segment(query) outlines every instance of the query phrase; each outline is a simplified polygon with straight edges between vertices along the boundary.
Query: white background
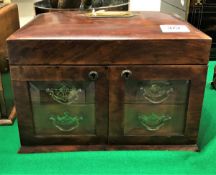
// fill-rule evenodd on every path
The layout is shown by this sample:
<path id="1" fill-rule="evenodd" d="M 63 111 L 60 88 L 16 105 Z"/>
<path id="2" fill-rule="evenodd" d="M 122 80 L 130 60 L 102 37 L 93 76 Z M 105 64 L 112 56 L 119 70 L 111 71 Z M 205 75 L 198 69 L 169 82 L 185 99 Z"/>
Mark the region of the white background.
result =
<path id="1" fill-rule="evenodd" d="M 132 11 L 160 11 L 160 4 L 161 0 L 130 0 L 130 5 L 129 10 Z"/>

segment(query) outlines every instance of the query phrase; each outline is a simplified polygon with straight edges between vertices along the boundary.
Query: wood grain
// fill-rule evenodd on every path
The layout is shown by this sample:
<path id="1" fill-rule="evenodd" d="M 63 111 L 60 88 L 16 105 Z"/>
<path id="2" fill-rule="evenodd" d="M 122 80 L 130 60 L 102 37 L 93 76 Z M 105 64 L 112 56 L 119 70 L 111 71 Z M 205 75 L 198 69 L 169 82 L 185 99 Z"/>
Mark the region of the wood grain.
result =
<path id="1" fill-rule="evenodd" d="M 64 143 L 65 144 L 93 144 L 107 143 L 107 137 L 108 127 L 107 123 L 108 117 L 108 106 L 107 81 L 107 77 L 106 72 L 104 67 L 69 67 L 66 69 L 63 67 L 55 68 L 57 67 L 11 67 L 12 80 L 15 98 L 15 104 L 17 108 L 18 121 L 21 141 L 22 145 L 60 144 Z M 85 81 L 89 81 L 88 74 L 92 70 L 97 71 L 99 75 L 98 81 L 95 81 L 96 87 L 96 92 L 95 103 L 96 107 L 95 112 L 96 112 L 95 121 L 96 119 L 95 130 L 96 134 L 94 135 L 84 134 L 86 135 L 67 135 L 63 134 L 53 135 L 37 135 L 35 132 L 35 126 L 34 117 L 37 117 L 32 110 L 32 105 L 31 98 L 28 87 L 29 89 L 28 81 L 37 81 L 41 80 L 46 81 L 65 81 L 63 80 L 78 81 L 80 80 Z M 14 76 L 18 74 L 18 78 Z"/>
<path id="2" fill-rule="evenodd" d="M 44 152 L 42 153 L 51 152 L 62 152 L 81 151 L 98 151 L 105 150 L 109 151 L 118 150 L 120 151 L 125 150 L 161 150 L 176 151 L 174 150 L 183 151 L 199 151 L 198 146 L 196 145 L 78 145 L 74 146 L 70 145 L 70 146 L 61 145 L 59 146 L 52 145 L 48 146 L 33 146 L 35 147 L 27 146 L 22 146 L 19 151 L 19 153 L 37 153 Z"/>
<path id="3" fill-rule="evenodd" d="M 0 30 L 0 59 L 5 59 L 8 57 L 6 41 L 7 37 L 8 37 L 17 30 L 19 29 L 19 23 L 18 12 L 18 8 L 16 4 L 12 3 L 10 4 L 8 4 L 1 8 L 0 9 L 0 26 L 2 26 Z"/>
<path id="4" fill-rule="evenodd" d="M 151 65 L 141 66 L 128 66 L 124 65 L 126 66 L 112 67 L 109 69 L 112 76 L 110 76 L 109 97 L 109 143 L 116 144 L 122 143 L 127 144 L 133 144 L 140 143 L 138 144 L 150 143 L 154 142 L 158 144 L 173 142 L 180 143 L 178 142 L 196 143 L 196 137 L 197 137 L 202 105 L 203 96 L 206 76 L 207 66 L 187 66 L 189 65 L 179 66 L 175 65 L 169 66 L 155 66 Z M 160 137 L 151 137 L 151 134 L 146 136 L 147 135 L 139 136 L 141 135 L 125 136 L 124 133 L 124 98 L 125 88 L 124 84 L 125 80 L 120 76 L 123 70 L 131 70 L 132 74 L 131 79 L 136 80 L 189 80 L 190 82 L 189 96 L 187 102 L 185 128 L 182 136 L 180 136 L 177 140 L 175 135 L 168 135 L 164 138 Z M 142 105 L 145 106 L 145 104 Z M 157 135 L 157 133 L 154 134 Z"/>
<path id="5" fill-rule="evenodd" d="M 55 13 L 49 13 L 37 16 L 34 20 L 12 35 L 8 40 L 8 45 L 11 69 L 11 74 L 15 96 L 20 134 L 22 147 L 20 152 L 35 152 L 93 150 L 117 150 L 127 149 L 138 150 L 143 149 L 196 150 L 197 136 L 199 125 L 208 60 L 211 42 L 211 38 L 196 29 L 189 24 L 165 14 L 154 12 L 136 13 L 135 17 L 129 18 L 102 18 L 98 19 L 86 17 L 83 13 L 75 12 L 57 12 Z M 34 81 L 55 81 L 59 82 L 66 81 L 89 81 L 88 75 L 90 71 L 94 71 L 98 72 L 98 78 L 95 82 L 96 94 L 95 100 L 96 124 L 95 132 L 81 135 L 61 134 L 37 134 L 35 131 L 34 115 L 29 87 L 29 82 Z M 125 124 L 124 105 L 127 101 L 125 97 L 126 92 L 125 81 L 121 75 L 122 71 L 127 69 L 132 72 L 131 79 L 136 81 L 151 80 L 187 80 L 189 83 L 185 92 L 183 100 L 174 104 L 174 99 L 179 99 L 177 93 L 169 104 L 173 106 L 176 111 L 181 110 L 176 117 L 176 123 L 172 123 L 170 128 L 175 128 L 175 125 L 181 124 L 176 133 L 173 129 L 169 132 L 149 134 L 138 128 L 132 128 L 131 132 L 125 132 Z M 163 24 L 172 24 L 185 25 L 190 29 L 190 33 L 162 33 L 159 26 Z M 166 110 L 171 109 L 167 104 L 154 108 Z M 134 108 L 141 110 L 151 110 L 147 106 L 143 108 L 139 106 Z M 129 99 L 136 99 L 132 93 Z"/>
<path id="6" fill-rule="evenodd" d="M 76 64 L 80 65 L 123 64 L 207 64 L 209 55 L 211 40 L 208 36 L 193 27 L 189 24 L 168 15 L 157 12 L 149 12 L 137 13 L 135 17 L 127 18 L 101 18 L 97 19 L 88 17 L 81 13 L 75 12 L 58 12 L 54 13 L 48 13 L 35 17 L 37 18 L 8 38 L 8 49 L 10 53 L 10 65 L 31 65 L 52 64 L 65 65 Z M 185 25 L 190 29 L 190 33 L 162 33 L 159 26 L 164 24 L 181 25 Z"/>

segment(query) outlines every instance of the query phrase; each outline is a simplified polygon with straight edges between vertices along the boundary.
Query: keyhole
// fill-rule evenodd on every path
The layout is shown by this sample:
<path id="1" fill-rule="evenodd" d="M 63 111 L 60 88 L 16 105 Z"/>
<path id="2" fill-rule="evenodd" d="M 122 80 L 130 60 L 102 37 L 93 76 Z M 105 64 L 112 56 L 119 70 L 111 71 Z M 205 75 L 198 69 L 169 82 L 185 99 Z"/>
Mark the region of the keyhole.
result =
<path id="1" fill-rule="evenodd" d="M 89 76 L 90 80 L 94 81 L 98 79 L 98 73 L 95 71 L 91 71 L 89 74 Z"/>
<path id="2" fill-rule="evenodd" d="M 96 75 L 94 73 L 91 75 L 93 81 L 94 80 L 95 80 Z"/>
<path id="3" fill-rule="evenodd" d="M 128 73 L 130 72 L 125 72 L 125 78 L 128 79 L 130 74 Z"/>
<path id="4" fill-rule="evenodd" d="M 123 72 L 122 70 L 121 76 L 125 79 L 129 79 L 131 77 L 132 73 L 130 70 L 124 70 Z"/>

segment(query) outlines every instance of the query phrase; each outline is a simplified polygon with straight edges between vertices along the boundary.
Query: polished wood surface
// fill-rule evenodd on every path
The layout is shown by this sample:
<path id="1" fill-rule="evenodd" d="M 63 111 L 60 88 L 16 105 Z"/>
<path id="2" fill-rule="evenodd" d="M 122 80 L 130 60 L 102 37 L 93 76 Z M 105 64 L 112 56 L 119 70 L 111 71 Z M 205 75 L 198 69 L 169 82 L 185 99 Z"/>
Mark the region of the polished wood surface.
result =
<path id="1" fill-rule="evenodd" d="M 0 51 L 0 99 L 0 125 L 12 125 L 15 118 L 15 107 L 13 107 L 13 103 L 6 101 L 2 81 L 2 77 L 1 79 L 2 73 L 9 72 L 8 54 L 6 41 L 7 37 L 19 29 L 19 22 L 18 9 L 17 5 L 13 3 L 9 4 L 0 4 Z M 11 100 L 13 99 L 9 99 L 7 100 Z"/>
<path id="2" fill-rule="evenodd" d="M 10 64 L 30 65 L 43 64 L 59 64 L 63 65 L 78 64 L 82 65 L 91 64 L 179 64 L 207 64 L 208 61 L 211 39 L 206 35 L 196 29 L 189 24 L 168 15 L 156 12 L 144 13 L 137 13 L 134 17 L 126 18 L 88 18 L 85 14 L 77 12 L 58 12 L 54 13 L 48 13 L 40 15 L 27 25 L 11 36 L 8 40 L 8 49 L 14 51 L 10 53 Z M 159 26 L 165 24 L 172 24 L 185 25 L 190 29 L 190 33 L 162 33 Z M 174 58 L 170 57 L 173 53 L 177 53 Z M 22 54 L 25 49 L 25 58 Z M 42 54 L 45 59 L 42 59 Z M 194 50 L 192 55 L 192 50 Z"/>
<path id="3" fill-rule="evenodd" d="M 13 4 L 6 4 L 2 7 L 0 9 L 0 26 L 2 26 L 0 29 L 0 59 L 5 59 L 8 57 L 7 50 L 6 40 L 7 38 L 8 37 L 17 30 L 19 29 L 19 23 L 18 12 L 18 8 L 16 4 L 12 3 Z"/>
<path id="4" fill-rule="evenodd" d="M 95 41 L 90 40 L 80 41 L 70 40 L 68 41 L 61 39 L 54 41 L 49 39 L 41 41 L 38 39 L 34 40 L 24 40 L 8 41 L 9 45 L 9 50 L 14 50 L 10 54 L 10 65 L 35 65 L 42 64 L 49 65 L 53 64 L 68 65 L 74 64 L 81 65 L 96 65 L 119 64 L 117 65 L 126 64 L 189 64 L 193 65 L 196 64 L 207 64 L 210 50 L 209 46 L 211 42 L 210 40 L 195 39 L 187 40 L 188 39 L 182 40 L 154 40 L 150 39 L 145 41 L 137 40 L 127 41 L 129 40 L 121 41 L 123 40 L 107 41 L 101 40 Z M 173 53 L 179 53 L 172 57 Z M 23 55 L 24 52 L 25 58 Z"/>
<path id="5" fill-rule="evenodd" d="M 173 17 L 169 15 L 158 12 L 146 12 L 134 13 L 135 16 L 127 18 L 94 18 L 88 17 L 85 13 L 77 12 L 57 12 L 55 13 L 51 13 L 43 14 L 38 16 L 31 22 L 25 26 L 17 32 L 10 36 L 9 40 L 36 40 L 43 39 L 52 40 L 56 39 L 69 40 L 151 40 L 155 39 L 159 40 L 168 39 L 172 39 L 175 37 L 176 40 L 185 39 L 198 39 L 211 40 L 208 36 L 198 30 L 189 24 L 183 21 Z M 159 25 L 163 25 L 168 24 L 185 25 L 189 28 L 191 32 L 187 33 L 162 33 Z"/>
<path id="6" fill-rule="evenodd" d="M 17 30 L 19 29 L 19 21 L 18 12 L 18 8 L 16 4 L 12 3 L 13 4 L 0 4 L 0 26 L 2 26 L 0 29 L 0 72 L 8 72 L 9 68 L 8 57 L 6 41 L 7 37 L 8 37 Z"/>
<path id="7" fill-rule="evenodd" d="M 100 150 L 108 151 L 112 151 L 117 150 L 121 151 L 128 150 L 158 150 L 177 151 L 175 150 L 184 151 L 199 151 L 199 149 L 197 145 L 75 145 L 77 146 L 71 145 L 66 146 L 64 145 L 60 145 L 56 146 L 54 145 L 51 145 L 47 146 L 22 146 L 19 151 L 19 153 L 36 153 L 41 152 L 45 153 L 54 152 L 62 152 L 81 151 L 102 151 Z"/>
<path id="8" fill-rule="evenodd" d="M 62 144 L 60 143 L 69 144 L 101 144 L 107 142 L 107 135 L 108 127 L 107 123 L 108 117 L 108 105 L 107 82 L 108 84 L 105 68 L 101 67 L 57 67 L 49 66 L 43 67 L 32 67 L 22 66 L 24 67 L 11 66 L 11 73 L 14 90 L 16 106 L 18 110 L 17 109 L 17 114 L 19 117 L 19 130 L 21 137 L 21 143 L 24 145 L 40 145 L 41 143 L 46 144 Z M 95 83 L 96 87 L 95 108 L 96 113 L 95 116 L 95 134 L 84 134 L 74 135 L 74 133 L 69 133 L 65 135 L 64 132 L 60 132 L 57 134 L 41 134 L 35 134 L 34 117 L 35 117 L 32 110 L 32 105 L 31 99 L 28 88 L 29 86 L 29 81 L 64 81 L 68 80 L 73 81 L 89 81 L 88 75 L 91 70 L 97 71 L 100 77 Z M 23 77 L 16 79 L 16 75 L 20 75 Z M 56 74 L 52 73 L 56 71 Z M 22 96 L 21 100 L 19 98 Z"/>
<path id="9" fill-rule="evenodd" d="M 109 87 L 110 88 L 109 99 L 109 129 L 110 143 L 115 144 L 132 144 L 136 143 L 139 144 L 150 143 L 154 142 L 158 144 L 159 143 L 169 143 L 171 139 L 176 143 L 182 143 L 186 142 L 190 143 L 194 143 L 196 138 L 198 134 L 198 130 L 202 105 L 203 95 L 204 91 L 207 68 L 207 66 L 190 66 L 186 65 L 182 66 L 150 66 L 128 66 L 116 67 L 110 68 L 110 74 L 112 75 L 110 78 L 110 82 L 112 82 Z M 126 136 L 124 133 L 124 125 L 121 124 L 124 123 L 124 100 L 125 92 L 124 79 L 120 75 L 123 70 L 131 70 L 132 74 L 132 79 L 137 80 L 190 80 L 190 89 L 187 107 L 187 117 L 185 121 L 185 128 L 182 134 L 178 134 L 178 136 L 167 133 L 165 138 L 158 137 L 158 133 L 150 133 L 146 136 L 144 133 L 143 137 L 139 135 Z M 155 138 L 151 137 L 156 134 Z"/>
<path id="10" fill-rule="evenodd" d="M 200 118 L 207 65 L 211 43 L 211 38 L 196 29 L 189 24 L 168 15 L 156 12 L 136 13 L 135 17 L 125 18 L 90 18 L 79 12 L 58 12 L 40 15 L 31 22 L 15 33 L 8 40 L 8 46 L 10 58 L 11 72 L 17 110 L 21 144 L 21 152 L 33 152 L 91 150 L 138 149 L 196 150 L 198 129 Z M 75 86 L 77 81 L 85 82 L 89 80 L 90 71 L 97 71 L 98 77 L 94 80 L 96 100 L 95 117 L 96 121 L 95 136 L 92 132 L 76 135 L 79 130 L 70 133 L 56 132 L 52 129 L 43 131 L 38 134 L 37 129 L 42 127 L 36 123 L 42 121 L 38 113 L 33 112 L 35 108 L 31 91 L 31 82 L 52 82 L 73 81 Z M 165 103 L 154 104 L 137 102 L 136 95 L 132 93 L 129 98 L 125 98 L 126 94 L 125 83 L 128 77 L 123 75 L 125 70 L 131 72 L 129 80 L 140 81 L 150 80 L 155 81 L 184 81 L 189 82 L 183 91 L 178 90 L 178 85 L 174 86 L 176 91 Z M 148 112 L 160 111 L 164 113 L 169 112 L 174 115 L 173 120 L 159 131 L 147 131 L 136 123 L 137 117 L 135 113 L 144 110 Z M 161 33 L 160 24 L 174 24 L 185 25 L 191 30 L 187 33 Z M 39 105 L 43 105 L 43 95 L 38 95 L 38 101 Z M 177 96 L 179 92 L 185 95 L 181 98 Z M 130 114 L 131 106 L 136 111 Z M 132 89 L 139 88 L 136 83 Z M 130 108 L 126 107 L 130 102 Z M 180 126 L 175 127 L 176 123 Z"/>

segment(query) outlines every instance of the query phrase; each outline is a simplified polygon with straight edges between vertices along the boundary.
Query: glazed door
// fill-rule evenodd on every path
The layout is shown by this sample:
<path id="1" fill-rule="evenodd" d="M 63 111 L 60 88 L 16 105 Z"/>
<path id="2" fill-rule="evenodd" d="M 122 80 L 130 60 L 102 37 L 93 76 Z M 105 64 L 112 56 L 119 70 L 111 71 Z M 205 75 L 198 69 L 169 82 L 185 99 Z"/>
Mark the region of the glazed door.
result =
<path id="1" fill-rule="evenodd" d="M 17 109 L 21 139 L 23 145 L 30 144 L 32 145 L 37 144 L 86 144 L 100 144 L 107 143 L 107 120 L 108 116 L 107 77 L 105 67 L 74 67 L 66 66 L 62 67 L 50 66 L 39 66 L 35 67 L 27 66 L 24 67 L 12 66 L 11 71 L 14 89 L 15 89 L 15 98 Z"/>
<path id="2" fill-rule="evenodd" d="M 197 132 L 199 124 L 199 118 L 201 113 L 201 109 L 203 96 L 203 92 L 205 84 L 206 68 L 205 66 L 147 66 L 121 67 L 110 67 L 110 86 L 109 99 L 109 144 L 162 144 L 191 144 L 196 143 Z"/>

